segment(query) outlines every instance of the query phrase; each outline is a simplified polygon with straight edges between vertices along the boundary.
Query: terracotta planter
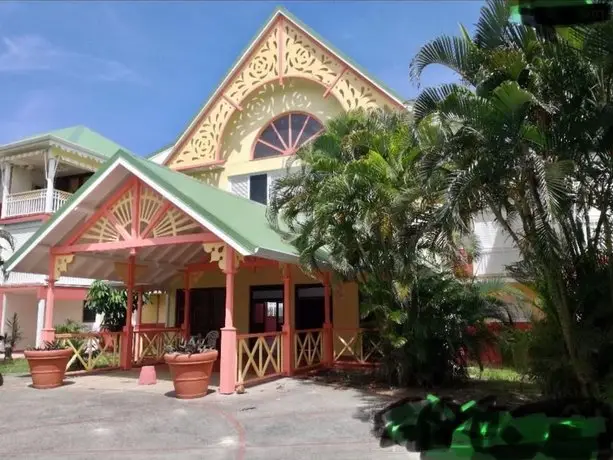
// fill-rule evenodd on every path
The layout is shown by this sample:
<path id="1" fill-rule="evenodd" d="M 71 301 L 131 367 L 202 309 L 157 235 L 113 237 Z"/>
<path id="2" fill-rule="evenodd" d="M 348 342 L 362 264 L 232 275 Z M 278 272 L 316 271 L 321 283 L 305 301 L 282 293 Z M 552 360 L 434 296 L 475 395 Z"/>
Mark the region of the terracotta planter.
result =
<path id="1" fill-rule="evenodd" d="M 191 355 L 174 353 L 164 355 L 165 362 L 168 364 L 175 389 L 176 397 L 180 399 L 191 399 L 203 397 L 207 394 L 210 376 L 211 376 L 213 365 L 218 356 L 218 351 L 212 350 L 204 353 L 192 354 Z"/>
<path id="2" fill-rule="evenodd" d="M 46 389 L 55 388 L 63 385 L 63 381 L 67 364 L 73 353 L 71 349 L 62 349 L 58 350 L 24 351 L 24 355 L 28 361 L 34 388 L 41 389 Z"/>

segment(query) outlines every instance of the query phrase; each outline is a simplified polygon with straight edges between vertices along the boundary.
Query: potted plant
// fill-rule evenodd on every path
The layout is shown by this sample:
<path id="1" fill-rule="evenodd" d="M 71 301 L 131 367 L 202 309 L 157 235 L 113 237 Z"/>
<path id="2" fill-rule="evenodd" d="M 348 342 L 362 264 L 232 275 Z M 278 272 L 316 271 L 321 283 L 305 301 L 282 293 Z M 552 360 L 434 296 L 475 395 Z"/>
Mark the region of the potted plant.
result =
<path id="1" fill-rule="evenodd" d="M 72 350 L 62 345 L 58 340 L 51 342 L 45 342 L 43 347 L 39 348 L 32 348 L 24 351 L 25 358 L 27 359 L 30 370 L 34 388 L 41 389 L 46 389 L 55 388 L 63 385 L 63 381 L 67 365 L 72 355 Z"/>
<path id="2" fill-rule="evenodd" d="M 209 347 L 205 339 L 197 339 L 193 337 L 188 341 L 182 339 L 178 344 L 167 347 L 164 359 L 169 367 L 175 390 L 176 397 L 180 399 L 192 399 L 202 397 L 206 395 L 208 390 L 209 381 L 213 366 L 218 356 L 218 351 Z"/>

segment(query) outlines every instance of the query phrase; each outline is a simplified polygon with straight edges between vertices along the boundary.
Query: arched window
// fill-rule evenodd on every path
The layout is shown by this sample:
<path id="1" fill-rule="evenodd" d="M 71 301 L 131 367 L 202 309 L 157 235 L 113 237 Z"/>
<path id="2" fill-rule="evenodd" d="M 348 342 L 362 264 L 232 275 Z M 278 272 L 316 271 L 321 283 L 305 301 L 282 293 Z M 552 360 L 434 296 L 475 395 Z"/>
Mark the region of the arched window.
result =
<path id="1" fill-rule="evenodd" d="M 253 159 L 258 159 L 281 155 L 290 155 L 295 153 L 301 146 L 321 133 L 323 126 L 318 120 L 311 115 L 304 113 L 288 113 L 282 115 L 269 123 L 261 132 L 255 143 L 253 151 Z"/>

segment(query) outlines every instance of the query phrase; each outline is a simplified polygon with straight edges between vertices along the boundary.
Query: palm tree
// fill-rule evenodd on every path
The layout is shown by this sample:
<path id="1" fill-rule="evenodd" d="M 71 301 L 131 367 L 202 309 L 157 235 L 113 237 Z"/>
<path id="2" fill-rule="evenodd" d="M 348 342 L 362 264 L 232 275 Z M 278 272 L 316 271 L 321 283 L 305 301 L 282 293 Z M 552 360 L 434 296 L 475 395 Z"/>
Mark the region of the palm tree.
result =
<path id="1" fill-rule="evenodd" d="M 15 246 L 14 239 L 10 232 L 3 228 L 0 228 L 0 241 L 5 243 L 4 245 L 0 244 L 0 249 L 9 249 L 14 252 Z M 0 251 L 0 266 L 4 266 L 5 260 L 3 256 Z M 9 246 L 7 248 L 3 246 Z"/>
<path id="2" fill-rule="evenodd" d="M 524 259 L 544 282 L 558 318 L 569 359 L 584 394 L 590 393 L 590 370 L 579 357 L 577 341 L 573 334 L 573 313 L 572 296 L 560 267 L 603 247 L 611 248 L 612 158 L 610 154 L 611 114 L 611 73 L 604 75 L 611 56 L 610 39 L 597 42 L 596 37 L 606 35 L 595 28 L 587 29 L 582 42 L 572 33 L 573 40 L 542 34 L 540 30 L 509 23 L 509 5 L 504 0 L 488 0 L 482 11 L 473 38 L 463 28 L 460 37 L 440 37 L 423 46 L 410 64 L 410 74 L 417 80 L 428 65 L 441 64 L 459 73 L 461 83 L 425 89 L 415 102 L 416 119 L 437 131 L 422 142 L 424 174 L 441 183 L 441 174 L 446 178 L 441 192 L 445 204 L 438 219 L 452 222 L 461 228 L 469 227 L 474 214 L 486 211 L 491 213 L 521 251 Z M 598 50 L 600 61 L 582 52 L 590 44 Z M 595 229 L 591 227 L 589 218 L 597 212 Z M 597 27 L 605 30 L 610 24 Z M 613 282 L 610 293 L 613 300 Z"/>
<path id="3" fill-rule="evenodd" d="M 284 228 L 299 251 L 304 266 L 311 270 L 321 269 L 321 253 L 326 252 L 329 265 L 344 279 L 360 281 L 363 296 L 362 313 L 374 319 L 384 340 L 386 370 L 390 379 L 402 384 L 411 383 L 425 384 L 440 383 L 462 374 L 464 368 L 455 366 L 460 347 L 476 349 L 466 332 L 468 325 L 476 325 L 486 317 L 499 316 L 499 302 L 477 294 L 478 287 L 454 278 L 451 269 L 458 260 L 458 244 L 466 234 L 448 228 L 436 218 L 443 204 L 434 192 L 441 186 L 433 180 L 425 185 L 418 167 L 420 159 L 419 139 L 429 137 L 429 127 L 425 124 L 415 132 L 409 113 L 375 111 L 366 113 L 357 111 L 342 115 L 328 123 L 324 133 L 311 144 L 298 152 L 293 164 L 298 169 L 279 180 L 274 187 L 269 213 L 273 224 Z"/>

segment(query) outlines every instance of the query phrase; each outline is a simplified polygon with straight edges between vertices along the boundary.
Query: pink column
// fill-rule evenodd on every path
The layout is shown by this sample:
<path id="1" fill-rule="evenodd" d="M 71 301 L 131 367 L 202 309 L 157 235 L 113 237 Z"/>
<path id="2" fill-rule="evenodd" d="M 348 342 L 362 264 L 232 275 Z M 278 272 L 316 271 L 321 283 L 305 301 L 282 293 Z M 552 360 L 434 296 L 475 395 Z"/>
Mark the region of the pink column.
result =
<path id="1" fill-rule="evenodd" d="M 122 369 L 131 369 L 132 365 L 133 339 L 132 314 L 133 306 L 133 295 L 135 266 L 135 250 L 132 250 L 129 257 L 128 264 L 127 296 L 126 319 L 126 324 L 123 330 L 123 340 L 120 361 L 120 365 Z"/>
<path id="2" fill-rule="evenodd" d="M 283 334 L 282 341 L 282 367 L 284 375 L 293 375 L 295 366 L 294 357 L 294 336 L 295 334 L 292 308 L 291 281 L 291 272 L 290 265 L 285 264 L 282 269 L 282 273 L 284 288 L 284 323 L 282 329 Z"/>
<path id="3" fill-rule="evenodd" d="M 143 299 L 143 294 L 142 289 L 139 289 L 137 293 L 137 319 L 135 328 L 136 330 L 140 329 L 140 327 L 142 323 L 142 319 Z"/>
<path id="4" fill-rule="evenodd" d="M 190 274 L 189 270 L 186 270 L 184 276 L 184 289 L 185 293 L 184 302 L 184 315 L 182 327 L 184 336 L 186 339 L 190 337 L 190 332 L 191 326 L 190 322 L 191 318 L 190 307 Z"/>
<path id="5" fill-rule="evenodd" d="M 233 325 L 234 291 L 234 279 L 236 271 L 234 249 L 226 244 L 225 256 L 226 266 L 224 271 L 226 275 L 225 319 L 225 325 L 221 332 L 220 382 L 220 393 L 225 394 L 231 394 L 235 391 L 237 375 L 238 371 L 237 366 L 237 334 L 236 329 Z"/>
<path id="6" fill-rule="evenodd" d="M 53 326 L 53 316 L 55 292 L 55 256 L 50 254 L 49 265 L 48 285 L 46 292 L 46 297 L 44 321 L 44 327 L 41 332 L 42 340 L 43 342 L 52 342 L 55 337 L 55 330 Z"/>
<path id="7" fill-rule="evenodd" d="M 333 365 L 334 357 L 334 351 L 333 328 L 331 321 L 331 298 L 330 279 L 329 274 L 326 274 L 323 279 L 324 287 L 324 306 L 325 312 L 323 346 L 323 358 L 324 364 L 331 366 Z"/>

